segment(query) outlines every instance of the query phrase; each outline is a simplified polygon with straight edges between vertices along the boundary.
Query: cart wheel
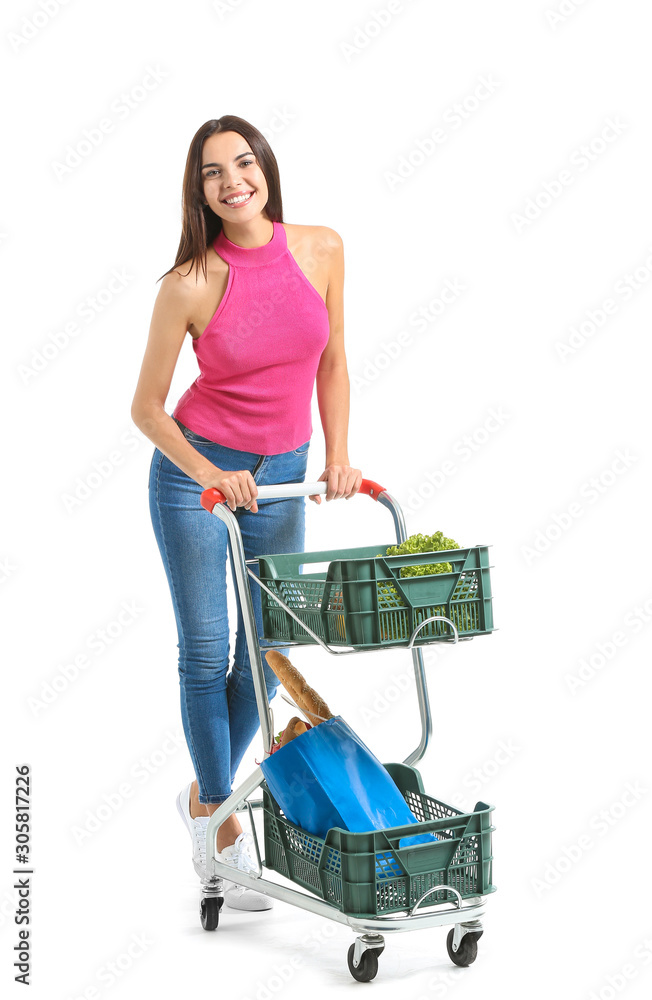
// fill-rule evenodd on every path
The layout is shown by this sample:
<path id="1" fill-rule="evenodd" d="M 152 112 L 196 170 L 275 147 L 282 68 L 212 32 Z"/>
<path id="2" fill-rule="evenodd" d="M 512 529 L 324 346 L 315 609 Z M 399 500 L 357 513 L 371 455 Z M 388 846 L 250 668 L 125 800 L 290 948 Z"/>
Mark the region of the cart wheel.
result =
<path id="1" fill-rule="evenodd" d="M 452 929 L 448 932 L 446 943 L 449 956 L 453 963 L 462 967 L 466 967 L 472 964 L 477 958 L 477 942 L 483 932 L 468 932 L 463 938 L 456 953 L 452 949 L 454 929 Z"/>
<path id="2" fill-rule="evenodd" d="M 218 927 L 219 915 L 222 899 L 217 897 L 202 897 L 200 904 L 200 916 L 202 927 L 206 930 L 214 930 Z"/>
<path id="3" fill-rule="evenodd" d="M 353 962 L 355 944 L 351 944 L 347 955 L 347 959 L 349 970 L 354 979 L 359 982 L 369 982 L 374 979 L 378 971 L 378 955 L 382 953 L 384 947 L 366 949 L 362 955 L 361 962 L 357 968 L 354 967 Z"/>

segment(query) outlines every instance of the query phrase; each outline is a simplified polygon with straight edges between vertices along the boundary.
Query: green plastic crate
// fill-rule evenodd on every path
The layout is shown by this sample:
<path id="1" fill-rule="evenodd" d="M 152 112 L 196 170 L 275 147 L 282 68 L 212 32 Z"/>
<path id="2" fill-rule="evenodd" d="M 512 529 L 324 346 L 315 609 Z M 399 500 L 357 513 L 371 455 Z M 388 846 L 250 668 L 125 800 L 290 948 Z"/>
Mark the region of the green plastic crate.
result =
<path id="1" fill-rule="evenodd" d="M 292 609 L 321 639 L 330 644 L 366 649 L 392 645 L 406 645 L 419 624 L 431 616 L 442 615 L 454 622 L 460 637 L 472 637 L 494 631 L 488 546 L 380 557 L 391 542 L 367 547 L 258 556 L 260 579 Z M 315 645 L 316 640 L 261 587 L 264 638 Z M 452 637 L 452 629 L 445 621 L 427 623 L 416 635 L 414 646 Z M 429 563 L 450 563 L 453 572 L 416 576 L 400 577 L 401 567 Z M 330 562 L 327 572 L 299 573 L 300 564 Z"/>
<path id="2" fill-rule="evenodd" d="M 305 888 L 349 915 L 370 916 L 394 913 L 411 908 L 427 889 L 450 886 L 465 898 L 492 893 L 496 888 L 492 885 L 491 816 L 494 807 L 478 801 L 472 813 L 464 813 L 424 794 L 420 773 L 409 765 L 394 763 L 385 765 L 419 823 L 363 833 L 355 833 L 332 827 L 323 839 L 308 833 L 286 820 L 264 781 L 262 785 L 263 797 L 265 865 Z M 397 847 L 401 837 L 433 832 L 438 841 L 404 848 Z M 417 912 L 433 905 L 452 901 L 454 897 L 440 889 L 425 897 Z"/>

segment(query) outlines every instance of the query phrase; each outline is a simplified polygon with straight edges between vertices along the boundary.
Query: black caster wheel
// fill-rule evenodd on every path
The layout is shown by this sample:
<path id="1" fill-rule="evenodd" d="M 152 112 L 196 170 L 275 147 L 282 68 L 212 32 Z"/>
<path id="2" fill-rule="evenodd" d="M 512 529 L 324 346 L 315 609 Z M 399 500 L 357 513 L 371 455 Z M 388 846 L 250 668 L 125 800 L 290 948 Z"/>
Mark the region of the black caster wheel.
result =
<path id="1" fill-rule="evenodd" d="M 367 949 L 363 954 L 359 965 L 356 969 L 353 964 L 354 949 L 356 945 L 352 944 L 348 950 L 347 959 L 349 971 L 355 980 L 359 982 L 369 982 L 374 979 L 378 971 L 378 957 L 384 949 L 384 945 L 378 948 Z"/>
<path id="2" fill-rule="evenodd" d="M 218 927 L 219 915 L 223 899 L 218 897 L 202 897 L 200 904 L 200 916 L 202 927 L 206 930 L 214 930 Z"/>
<path id="3" fill-rule="evenodd" d="M 457 952 L 454 952 L 452 947 L 454 932 L 454 928 L 448 932 L 446 943 L 449 956 L 452 962 L 458 966 L 462 967 L 466 967 L 472 964 L 477 958 L 477 941 L 482 935 L 483 931 L 475 932 L 469 932 L 463 937 Z"/>

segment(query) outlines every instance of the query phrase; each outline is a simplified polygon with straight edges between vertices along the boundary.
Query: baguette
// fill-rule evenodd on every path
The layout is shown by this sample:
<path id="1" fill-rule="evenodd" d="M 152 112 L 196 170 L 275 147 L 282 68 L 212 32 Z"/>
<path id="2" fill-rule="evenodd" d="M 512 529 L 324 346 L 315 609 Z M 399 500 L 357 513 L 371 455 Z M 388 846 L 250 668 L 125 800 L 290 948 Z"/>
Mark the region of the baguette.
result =
<path id="1" fill-rule="evenodd" d="M 308 685 L 304 677 L 288 659 L 277 650 L 271 649 L 264 654 L 270 667 L 289 693 L 295 703 L 304 713 L 308 718 L 311 725 L 316 726 L 322 721 L 332 718 L 332 714 L 326 703 L 316 691 Z"/>
<path id="2" fill-rule="evenodd" d="M 306 723 L 302 721 L 299 717 L 295 716 L 290 720 L 283 733 L 283 734 L 280 746 L 283 747 L 293 739 L 299 735 L 307 731 Z"/>

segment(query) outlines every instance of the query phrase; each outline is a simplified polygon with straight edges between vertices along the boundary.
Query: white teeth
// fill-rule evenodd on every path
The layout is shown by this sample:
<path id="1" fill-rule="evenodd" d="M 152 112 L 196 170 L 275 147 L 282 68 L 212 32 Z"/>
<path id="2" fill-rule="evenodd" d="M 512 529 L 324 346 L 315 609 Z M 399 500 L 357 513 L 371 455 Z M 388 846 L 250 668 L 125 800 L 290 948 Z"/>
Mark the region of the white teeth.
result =
<path id="1" fill-rule="evenodd" d="M 248 200 L 251 197 L 252 193 L 231 199 L 224 201 L 228 205 L 241 203 Z"/>

